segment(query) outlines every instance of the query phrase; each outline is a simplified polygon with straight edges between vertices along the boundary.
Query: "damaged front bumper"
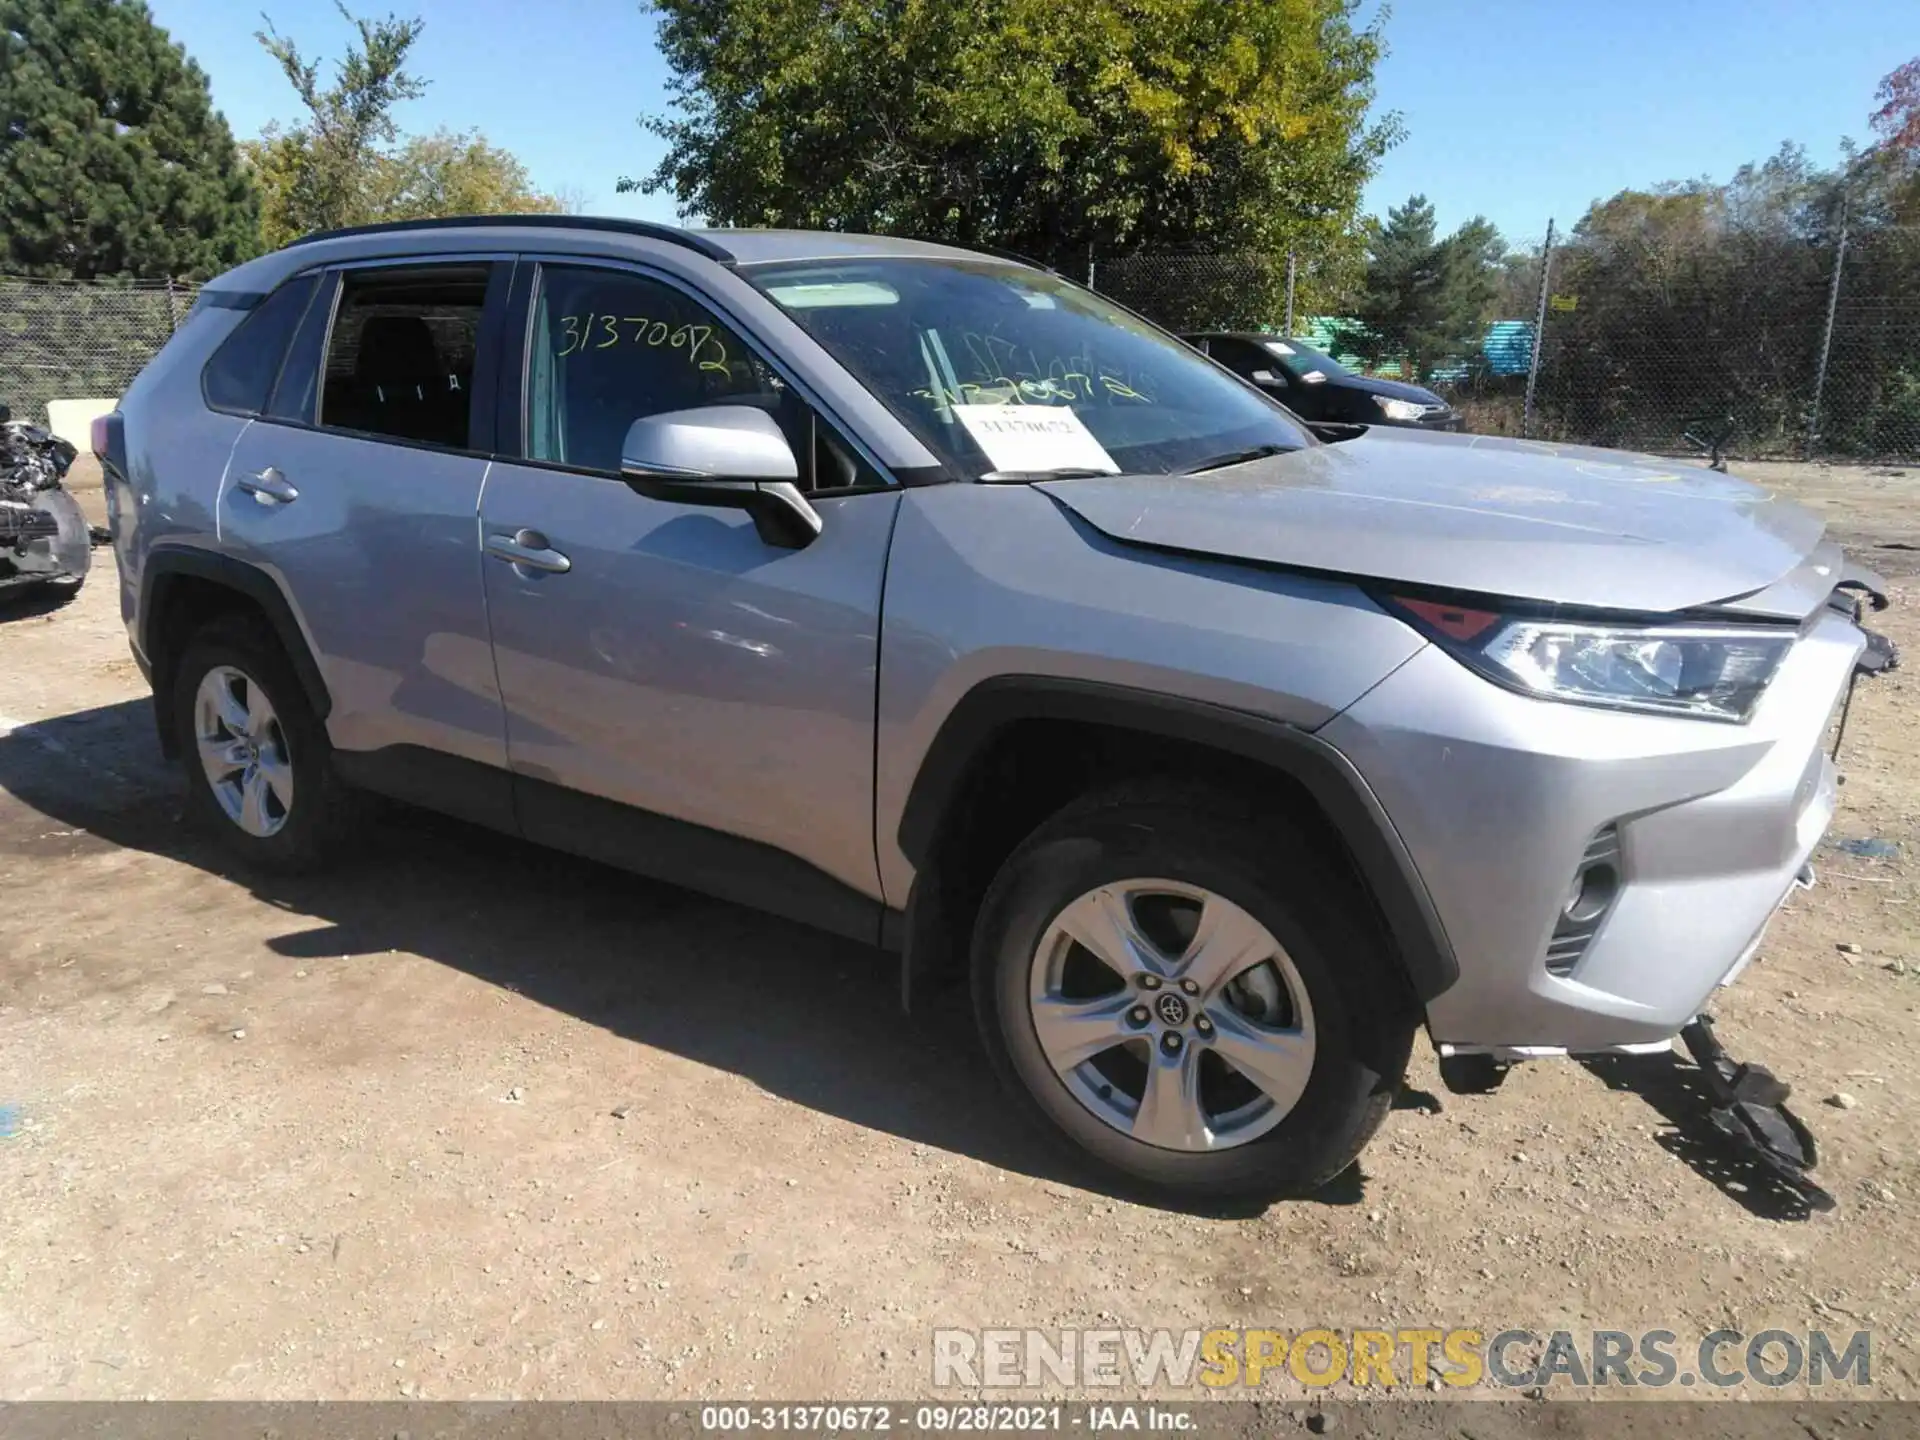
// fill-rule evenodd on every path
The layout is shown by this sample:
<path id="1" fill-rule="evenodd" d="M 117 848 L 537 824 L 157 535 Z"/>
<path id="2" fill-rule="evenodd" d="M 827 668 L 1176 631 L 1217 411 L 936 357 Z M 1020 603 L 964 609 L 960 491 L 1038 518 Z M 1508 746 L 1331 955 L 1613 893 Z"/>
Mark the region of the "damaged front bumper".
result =
<path id="1" fill-rule="evenodd" d="M 1817 1145 L 1809 1129 L 1785 1107 L 1792 1090 L 1762 1065 L 1735 1063 L 1718 1041 L 1711 1017 L 1703 1013 L 1682 1030 L 1680 1037 L 1699 1069 L 1712 1102 L 1710 1119 L 1723 1136 L 1798 1192 L 1812 1210 L 1831 1211 L 1835 1203 L 1831 1195 L 1811 1179 L 1810 1172 L 1817 1163 Z"/>
<path id="2" fill-rule="evenodd" d="M 0 499 L 0 593 L 9 588 L 63 579 L 82 580 L 90 568 L 92 540 L 89 527 L 76 499 L 62 488 L 37 491 L 25 500 Z"/>
<path id="3" fill-rule="evenodd" d="M 1859 631 L 1853 660 L 1827 722 L 1832 746 L 1814 744 L 1798 783 L 1793 786 L 1792 839 L 1787 863 L 1773 874 L 1787 878 L 1776 898 L 1715 984 L 1715 990 L 1735 982 L 1758 952 L 1773 916 L 1795 891 L 1816 883 L 1811 858 L 1835 811 L 1840 780 L 1837 763 L 1858 684 L 1897 668 L 1900 658 L 1896 645 L 1864 624 L 1867 609 L 1884 610 L 1889 602 L 1878 577 L 1850 569 L 1828 605 Z M 1786 1106 L 1791 1089 L 1761 1065 L 1736 1063 L 1720 1043 L 1702 999 L 1699 1009 L 1676 1033 L 1698 1068 L 1713 1130 L 1792 1190 L 1813 1210 L 1832 1210 L 1835 1201 L 1811 1178 L 1818 1150 L 1810 1130 Z M 1671 1038 L 1597 1045 L 1439 1044 L 1442 1080 L 1455 1092 L 1474 1093 L 1493 1088 L 1515 1062 L 1558 1054 L 1625 1055 L 1672 1051 Z M 1767 787 L 1784 798 L 1788 773 L 1783 768 Z M 1693 871 L 1695 882 L 1721 889 L 1712 872 Z M 1795 752 L 1792 747 L 1773 760 L 1777 767 Z M 1714 801 L 1723 804 L 1742 787 L 1736 787 Z M 1755 776 L 1749 775 L 1740 784 L 1751 788 Z M 1830 632 L 1835 618 L 1828 616 L 1824 628 Z"/>

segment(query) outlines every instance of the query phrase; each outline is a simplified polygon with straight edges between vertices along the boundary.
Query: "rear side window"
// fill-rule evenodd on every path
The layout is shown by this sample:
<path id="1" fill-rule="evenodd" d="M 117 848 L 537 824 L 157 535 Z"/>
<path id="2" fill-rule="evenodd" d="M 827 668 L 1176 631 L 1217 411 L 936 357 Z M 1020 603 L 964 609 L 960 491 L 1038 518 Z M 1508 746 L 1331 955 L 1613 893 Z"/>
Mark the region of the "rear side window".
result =
<path id="1" fill-rule="evenodd" d="M 203 392 L 208 404 L 216 409 L 254 415 L 264 409 L 292 338 L 306 310 L 316 281 L 310 274 L 287 281 L 252 310 L 218 348 L 203 372 Z"/>
<path id="2" fill-rule="evenodd" d="M 349 271 L 344 275 L 325 360 L 320 425 L 455 449 L 469 447 L 473 373 L 490 269 L 486 263 Z"/>

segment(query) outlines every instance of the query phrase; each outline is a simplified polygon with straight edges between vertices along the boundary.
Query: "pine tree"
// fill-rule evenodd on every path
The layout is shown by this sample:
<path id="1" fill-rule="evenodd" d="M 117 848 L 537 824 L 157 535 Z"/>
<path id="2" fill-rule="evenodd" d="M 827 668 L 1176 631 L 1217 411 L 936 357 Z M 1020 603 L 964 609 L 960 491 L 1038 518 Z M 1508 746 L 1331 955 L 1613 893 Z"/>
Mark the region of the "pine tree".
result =
<path id="1" fill-rule="evenodd" d="M 212 106 L 207 77 L 157 25 L 143 0 L 0 0 L 0 257 L 0 271 L 64 277 L 205 278 L 258 251 L 258 202 L 226 121 Z"/>
<path id="2" fill-rule="evenodd" d="M 1372 222 L 1368 238 L 1368 263 L 1363 290 L 1352 312 L 1356 325 L 1340 327 L 1340 347 L 1361 356 L 1370 366 L 1390 361 L 1405 364 L 1410 378 L 1423 378 L 1436 364 L 1456 360 L 1471 351 L 1480 336 L 1497 291 L 1495 277 L 1506 250 L 1497 232 L 1484 218 L 1476 217 L 1445 238 L 1437 237 L 1434 210 L 1424 196 L 1415 195 L 1403 206 L 1390 208 L 1385 223 Z"/>

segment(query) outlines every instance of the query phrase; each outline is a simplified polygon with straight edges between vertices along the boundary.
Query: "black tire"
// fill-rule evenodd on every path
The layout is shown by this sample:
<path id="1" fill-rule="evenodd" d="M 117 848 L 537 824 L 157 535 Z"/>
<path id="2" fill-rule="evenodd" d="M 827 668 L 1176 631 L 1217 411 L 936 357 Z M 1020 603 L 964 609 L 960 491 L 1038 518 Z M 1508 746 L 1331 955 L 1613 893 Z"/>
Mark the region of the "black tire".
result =
<path id="1" fill-rule="evenodd" d="M 983 1041 L 1002 1080 L 1028 1114 L 1123 1184 L 1185 1202 L 1310 1194 L 1349 1167 L 1384 1120 L 1403 1077 L 1420 1014 L 1366 898 L 1351 880 L 1285 824 L 1249 813 L 1243 803 L 1214 790 L 1146 784 L 1125 786 L 1075 802 L 1043 825 L 1007 859 L 987 892 L 975 930 L 972 967 L 976 1010 Z M 1033 957 L 1053 919 L 1074 899 L 1105 883 L 1149 877 L 1202 887 L 1242 907 L 1283 946 L 1308 994 L 1316 1029 L 1314 1062 L 1301 1098 L 1270 1130 L 1238 1146 L 1208 1151 L 1166 1150 L 1121 1133 L 1077 1100 L 1042 1052 L 1027 997 Z"/>
<path id="2" fill-rule="evenodd" d="M 276 873 L 302 873 L 324 868 L 335 856 L 358 811 L 355 797 L 333 771 L 330 743 L 275 635 L 263 620 L 244 615 L 226 615 L 208 622 L 188 640 L 175 673 L 169 710 L 187 784 L 189 816 L 247 866 Z M 274 712 L 293 773 L 293 801 L 286 807 L 284 824 L 272 835 L 254 836 L 229 817 L 217 799 L 195 742 L 194 696 L 207 673 L 222 665 L 234 668 L 263 691 Z"/>

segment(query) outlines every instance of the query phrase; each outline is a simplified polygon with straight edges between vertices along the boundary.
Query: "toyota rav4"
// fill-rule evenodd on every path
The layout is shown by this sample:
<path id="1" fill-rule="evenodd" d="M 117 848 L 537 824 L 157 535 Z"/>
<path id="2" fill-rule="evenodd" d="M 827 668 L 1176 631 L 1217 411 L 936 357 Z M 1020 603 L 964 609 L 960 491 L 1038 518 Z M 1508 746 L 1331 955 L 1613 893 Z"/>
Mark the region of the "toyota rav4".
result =
<path id="1" fill-rule="evenodd" d="M 339 841 L 361 792 L 382 793 L 897 951 L 903 999 L 966 975 L 991 1063 L 1033 1117 L 1122 1178 L 1186 1196 L 1306 1191 L 1348 1167 L 1384 1117 L 1423 1025 L 1452 1084 L 1483 1083 L 1519 1056 L 1665 1048 L 1749 959 L 1834 813 L 1836 773 L 1822 742 L 1858 668 L 1884 658 L 1858 624 L 1877 582 L 1850 568 L 1815 516 L 1723 474 L 1648 457 L 1409 429 L 1341 427 L 1334 444 L 1216 361 L 1044 267 L 908 240 L 539 217 L 387 225 L 315 236 L 221 276 L 99 429 L 126 625 L 196 811 L 255 866 L 309 867 Z"/>

